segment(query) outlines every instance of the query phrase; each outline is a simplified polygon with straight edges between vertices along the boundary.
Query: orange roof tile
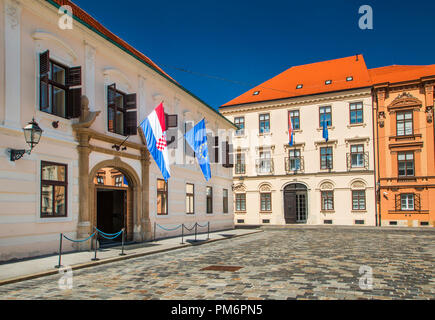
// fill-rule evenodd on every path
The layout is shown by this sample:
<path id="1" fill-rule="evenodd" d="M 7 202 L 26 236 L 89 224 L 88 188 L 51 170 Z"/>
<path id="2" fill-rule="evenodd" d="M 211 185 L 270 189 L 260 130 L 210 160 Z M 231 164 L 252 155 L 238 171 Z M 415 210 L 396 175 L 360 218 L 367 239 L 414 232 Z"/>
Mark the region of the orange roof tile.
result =
<path id="1" fill-rule="evenodd" d="M 274 100 L 315 94 L 346 90 L 367 87 L 371 87 L 371 82 L 367 68 L 364 59 L 361 55 L 292 67 L 275 77 L 252 89 L 222 106 L 223 107 L 263 101 Z M 332 80 L 332 84 L 326 85 L 324 82 L 328 80 Z M 347 81 L 347 77 L 353 77 L 353 81 Z M 304 86 L 300 89 L 296 89 L 299 84 Z"/>
<path id="2" fill-rule="evenodd" d="M 373 85 L 377 84 L 386 83 L 396 83 L 409 81 L 414 80 L 418 80 L 423 77 L 435 76 L 435 65 L 416 65 L 412 66 L 408 65 L 395 65 L 370 69 L 369 68 L 369 73 L 373 83 Z"/>
<path id="3" fill-rule="evenodd" d="M 92 28 L 99 33 L 108 38 L 138 58 L 142 60 L 152 67 L 165 75 L 174 81 L 176 81 L 172 78 L 150 59 L 123 40 L 111 32 L 101 24 L 94 18 L 70 0 L 45 0 L 48 2 L 54 3 L 60 6 L 68 5 L 72 8 L 74 16 L 90 26 Z"/>

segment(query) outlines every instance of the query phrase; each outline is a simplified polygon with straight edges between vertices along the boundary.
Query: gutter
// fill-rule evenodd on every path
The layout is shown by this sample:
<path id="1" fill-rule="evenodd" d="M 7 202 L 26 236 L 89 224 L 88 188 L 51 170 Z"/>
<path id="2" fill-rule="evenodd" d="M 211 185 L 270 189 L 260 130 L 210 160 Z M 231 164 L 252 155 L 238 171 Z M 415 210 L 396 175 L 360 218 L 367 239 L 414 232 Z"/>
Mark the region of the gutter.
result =
<path id="1" fill-rule="evenodd" d="M 192 93 L 172 79 L 170 78 L 159 70 L 154 67 L 143 60 L 130 51 L 106 36 L 73 14 L 73 18 L 80 23 L 86 27 L 114 45 L 134 58 L 148 67 L 185 92 L 211 110 L 224 120 L 235 129 L 237 129 L 236 125 L 230 121 L 219 112 Z M 49 3 L 58 9 L 61 7 L 61 6 L 52 0 L 45 0 Z"/>

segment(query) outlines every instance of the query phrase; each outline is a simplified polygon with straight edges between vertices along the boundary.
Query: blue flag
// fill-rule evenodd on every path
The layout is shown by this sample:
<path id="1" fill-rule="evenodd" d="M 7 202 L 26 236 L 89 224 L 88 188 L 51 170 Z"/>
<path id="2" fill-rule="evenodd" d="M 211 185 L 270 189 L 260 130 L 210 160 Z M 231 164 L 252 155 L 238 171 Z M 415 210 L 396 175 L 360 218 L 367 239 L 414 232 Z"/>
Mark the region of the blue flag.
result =
<path id="1" fill-rule="evenodd" d="M 329 137 L 328 128 L 327 121 L 323 121 L 323 137 L 326 141 L 327 142 L 329 141 Z"/>
<path id="2" fill-rule="evenodd" d="M 208 152 L 207 136 L 206 134 L 205 119 L 201 120 L 196 126 L 184 135 L 187 142 L 190 146 L 195 152 L 198 160 L 198 162 L 207 182 L 211 179 L 211 175 L 210 160 Z"/>

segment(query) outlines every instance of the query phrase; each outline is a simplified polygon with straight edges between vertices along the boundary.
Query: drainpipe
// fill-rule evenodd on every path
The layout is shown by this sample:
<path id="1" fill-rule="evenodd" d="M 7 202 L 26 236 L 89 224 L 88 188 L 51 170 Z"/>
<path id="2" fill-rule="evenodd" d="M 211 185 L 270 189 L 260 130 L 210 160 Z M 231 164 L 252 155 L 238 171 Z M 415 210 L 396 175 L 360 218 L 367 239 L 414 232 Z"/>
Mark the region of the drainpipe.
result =
<path id="1" fill-rule="evenodd" d="M 377 115 L 378 107 L 377 98 L 375 93 L 375 89 L 372 89 L 372 104 L 373 120 L 377 119 L 376 120 L 373 126 L 373 138 L 374 136 L 373 150 L 375 157 L 374 169 L 375 173 L 374 178 L 375 188 L 376 210 L 375 217 L 376 215 L 376 226 L 381 226 L 381 209 L 380 180 L 378 176 L 380 174 L 379 159 L 379 139 L 378 132 L 379 120 Z M 375 107 L 375 98 L 376 100 L 376 110 Z M 379 192 L 379 198 L 378 195 L 378 190 Z M 374 128 L 376 124 L 376 129 Z M 379 206 L 377 205 L 379 202 Z"/>

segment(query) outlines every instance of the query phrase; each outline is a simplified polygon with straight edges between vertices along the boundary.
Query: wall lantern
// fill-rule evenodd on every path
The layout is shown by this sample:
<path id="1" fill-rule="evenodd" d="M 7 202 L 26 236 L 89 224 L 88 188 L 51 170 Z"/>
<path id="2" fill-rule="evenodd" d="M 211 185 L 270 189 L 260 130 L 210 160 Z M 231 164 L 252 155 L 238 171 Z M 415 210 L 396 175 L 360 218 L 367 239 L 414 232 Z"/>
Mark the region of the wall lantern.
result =
<path id="1" fill-rule="evenodd" d="M 12 161 L 16 161 L 22 158 L 26 153 L 30 155 L 35 146 L 39 143 L 43 131 L 35 121 L 34 117 L 23 130 L 26 143 L 30 146 L 30 150 L 22 150 L 10 149 L 11 158 L 9 159 Z"/>

